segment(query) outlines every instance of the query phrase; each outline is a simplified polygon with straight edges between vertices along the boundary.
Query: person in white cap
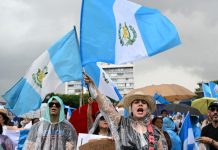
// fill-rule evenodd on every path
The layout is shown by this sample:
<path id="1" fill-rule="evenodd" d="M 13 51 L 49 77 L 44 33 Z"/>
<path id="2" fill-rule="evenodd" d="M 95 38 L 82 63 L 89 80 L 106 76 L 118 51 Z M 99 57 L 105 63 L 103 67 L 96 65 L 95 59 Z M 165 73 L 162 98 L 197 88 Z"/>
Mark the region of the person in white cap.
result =
<path id="1" fill-rule="evenodd" d="M 96 100 L 99 106 L 101 112 L 109 123 L 109 126 L 111 130 L 113 138 L 114 138 L 116 146 L 116 150 L 159 150 L 163 149 L 162 141 L 161 140 L 160 132 L 156 127 L 151 124 L 151 113 L 155 111 L 156 107 L 155 101 L 154 101 L 152 96 L 147 95 L 143 94 L 140 90 L 136 90 L 126 95 L 123 100 L 124 106 L 126 108 L 130 115 L 128 118 L 125 118 L 118 113 L 115 109 L 111 102 L 103 95 L 99 91 L 92 80 L 89 76 L 85 74 L 84 79 L 85 77 L 85 82 L 89 84 L 89 87 L 92 98 Z"/>

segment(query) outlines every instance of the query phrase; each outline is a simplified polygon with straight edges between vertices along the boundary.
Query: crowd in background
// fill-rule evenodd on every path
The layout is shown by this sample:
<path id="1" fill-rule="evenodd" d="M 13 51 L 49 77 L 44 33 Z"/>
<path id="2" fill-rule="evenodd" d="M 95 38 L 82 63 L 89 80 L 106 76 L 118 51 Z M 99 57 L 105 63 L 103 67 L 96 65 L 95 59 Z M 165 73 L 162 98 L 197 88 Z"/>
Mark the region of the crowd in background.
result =
<path id="1" fill-rule="evenodd" d="M 93 119 L 92 113 L 92 106 L 93 98 L 90 97 L 87 111 L 87 124 L 88 134 L 93 134 L 111 137 L 115 140 L 117 146 L 116 149 L 126 150 L 124 149 L 136 149 L 143 150 L 148 149 L 151 147 L 155 149 L 172 150 L 179 150 L 183 149 L 183 144 L 180 138 L 179 133 L 183 123 L 186 114 L 184 114 L 177 112 L 170 113 L 164 108 L 159 115 L 153 113 L 156 108 L 156 104 L 152 102 L 151 97 L 141 95 L 137 93 L 124 97 L 124 102 L 125 108 L 128 108 L 129 117 L 125 117 L 115 109 L 115 107 L 111 106 L 107 98 L 103 97 L 96 95 L 95 99 L 99 104 L 100 110 Z M 62 101 L 58 96 L 54 96 L 49 99 L 43 118 L 23 118 L 8 116 L 8 112 L 0 112 L 0 147 L 6 150 L 21 149 L 76 149 L 77 139 L 77 133 L 72 124 L 69 123 L 66 118 L 66 111 L 64 111 L 64 106 Z M 208 109 L 208 116 L 202 120 L 200 120 L 199 116 L 191 115 L 190 118 L 195 141 L 195 149 L 199 149 L 202 147 L 212 150 L 217 149 L 218 133 L 218 102 L 213 102 Z M 17 139 L 15 141 L 13 135 L 9 132 L 14 130 L 19 131 L 25 131 L 26 136 L 23 140 Z M 128 139 L 125 137 L 131 137 L 134 139 Z M 148 113 L 143 114 L 146 109 Z M 142 120 L 135 118 L 140 118 L 143 116 Z M 145 135 L 147 140 L 144 140 Z"/>

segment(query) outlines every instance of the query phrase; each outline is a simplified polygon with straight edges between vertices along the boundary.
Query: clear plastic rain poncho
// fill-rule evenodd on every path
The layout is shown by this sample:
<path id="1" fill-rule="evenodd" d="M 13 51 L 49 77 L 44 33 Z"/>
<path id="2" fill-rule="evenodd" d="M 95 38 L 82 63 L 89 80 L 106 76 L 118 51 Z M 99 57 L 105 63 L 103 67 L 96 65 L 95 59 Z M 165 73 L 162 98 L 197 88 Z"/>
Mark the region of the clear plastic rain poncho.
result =
<path id="1" fill-rule="evenodd" d="M 57 96 L 53 96 L 49 99 L 48 104 L 54 99 L 58 101 L 60 103 L 61 107 L 60 106 L 59 122 L 57 123 L 51 123 L 50 118 L 50 116 L 49 107 L 46 108 L 42 121 L 39 122 L 33 125 L 29 133 L 26 141 L 24 146 L 24 150 L 71 150 L 76 149 L 77 135 L 77 134 L 73 126 L 66 120 L 65 119 L 64 109 L 64 105 L 61 99 Z"/>
<path id="2" fill-rule="evenodd" d="M 109 124 L 110 129 L 116 145 L 116 150 L 148 150 L 149 148 L 149 141 L 148 139 L 149 133 L 147 132 L 141 134 L 134 129 L 134 126 L 138 124 L 142 124 L 146 126 L 147 126 L 147 124 L 150 119 L 150 114 L 148 114 L 142 122 L 135 121 L 131 116 L 129 118 L 125 118 L 118 113 L 120 112 L 117 112 L 112 104 L 109 99 L 108 99 L 103 95 L 98 95 L 98 103 L 100 107 L 100 110 L 103 115 Z M 157 128 L 153 126 L 154 128 L 154 150 L 158 150 L 158 145 L 157 141 L 159 141 L 160 137 L 160 133 L 158 129 Z M 91 83 L 90 86 L 91 95 L 95 95 L 94 98 L 97 97 L 96 94 L 95 88 Z"/>
<path id="3" fill-rule="evenodd" d="M 104 116 L 100 113 L 99 113 L 96 118 L 93 124 L 91 129 L 89 130 L 89 134 L 96 134 L 96 131 L 99 126 L 99 122 L 101 117 L 102 117 Z M 107 136 L 111 136 L 110 131 L 110 129 L 107 130 L 109 130 L 108 134 L 109 133 Z"/>

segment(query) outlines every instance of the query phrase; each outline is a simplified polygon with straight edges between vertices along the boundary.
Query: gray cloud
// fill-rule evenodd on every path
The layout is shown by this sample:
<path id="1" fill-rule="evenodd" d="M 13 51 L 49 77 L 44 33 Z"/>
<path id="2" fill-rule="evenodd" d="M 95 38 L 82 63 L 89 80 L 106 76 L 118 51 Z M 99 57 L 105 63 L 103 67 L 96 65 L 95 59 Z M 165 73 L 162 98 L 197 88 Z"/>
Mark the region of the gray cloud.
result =
<path id="1" fill-rule="evenodd" d="M 147 0 L 133 0 L 146 6 L 156 8 L 161 10 L 163 14 L 167 16 L 175 25 L 179 31 L 182 42 L 180 46 L 160 54 L 144 60 L 136 62 L 135 77 L 136 87 L 143 86 L 148 84 L 168 82 L 179 83 L 191 89 L 195 86 L 196 82 L 203 80 L 213 80 L 217 79 L 218 74 L 215 66 L 218 66 L 218 61 L 216 61 L 217 50 L 218 48 L 217 42 L 218 30 L 218 16 L 214 13 L 218 4 L 217 0 L 204 1 L 202 0 L 191 0 L 187 1 L 181 0 L 176 0 L 172 1 L 168 0 L 151 1 Z M 81 2 L 80 0 L 67 0 L 63 1 L 55 0 L 44 0 L 43 2 L 32 0 L 24 1 L 26 0 L 13 0 L 9 1 L 1 1 L 0 6 L 0 18 L 1 22 L 0 31 L 0 53 L 0 67 L 1 71 L 0 80 L 0 94 L 2 94 L 12 86 L 19 78 L 23 76 L 28 68 L 35 59 L 46 49 L 72 28 L 75 24 L 79 33 L 80 12 Z"/>

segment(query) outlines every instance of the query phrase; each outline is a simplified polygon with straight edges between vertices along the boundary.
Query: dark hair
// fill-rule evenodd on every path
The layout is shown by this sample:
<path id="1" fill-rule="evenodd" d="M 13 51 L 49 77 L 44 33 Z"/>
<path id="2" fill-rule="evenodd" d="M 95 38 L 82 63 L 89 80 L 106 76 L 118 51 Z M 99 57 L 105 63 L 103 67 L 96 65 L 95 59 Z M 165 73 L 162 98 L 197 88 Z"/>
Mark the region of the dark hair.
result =
<path id="1" fill-rule="evenodd" d="M 165 113 L 164 112 L 168 113 L 169 112 L 165 109 L 163 109 L 162 111 L 161 109 L 161 114 Z"/>
<path id="2" fill-rule="evenodd" d="M 1 124 L 0 125 L 0 134 L 4 133 L 3 132 L 3 128 Z"/>
<path id="3" fill-rule="evenodd" d="M 98 134 L 100 130 L 99 125 L 97 125 L 97 126 L 93 133 L 94 134 L 98 135 Z"/>
<path id="4" fill-rule="evenodd" d="M 7 125 L 8 125 L 8 124 L 10 120 L 9 118 L 5 113 L 1 112 L 0 111 L 0 115 L 3 117 L 4 121 L 4 124 Z"/>
<path id="5" fill-rule="evenodd" d="M 152 119 L 152 124 L 155 124 L 156 120 L 159 119 L 163 121 L 163 119 L 164 118 L 160 117 L 157 116 Z"/>
<path id="6" fill-rule="evenodd" d="M 99 124 L 100 118 L 99 118 L 96 129 L 94 130 L 93 134 L 94 134 L 98 135 L 100 130 Z M 97 118 L 97 117 L 100 113 L 100 111 L 99 111 L 95 113 L 95 118 Z M 111 134 L 110 129 L 108 126 L 108 133 Z M 101 117 L 103 117 L 102 115 Z"/>
<path id="7" fill-rule="evenodd" d="M 98 135 L 99 135 L 100 128 L 98 124 L 94 132 L 93 133 L 93 134 Z M 108 133 L 111 134 L 110 129 L 108 126 Z"/>

